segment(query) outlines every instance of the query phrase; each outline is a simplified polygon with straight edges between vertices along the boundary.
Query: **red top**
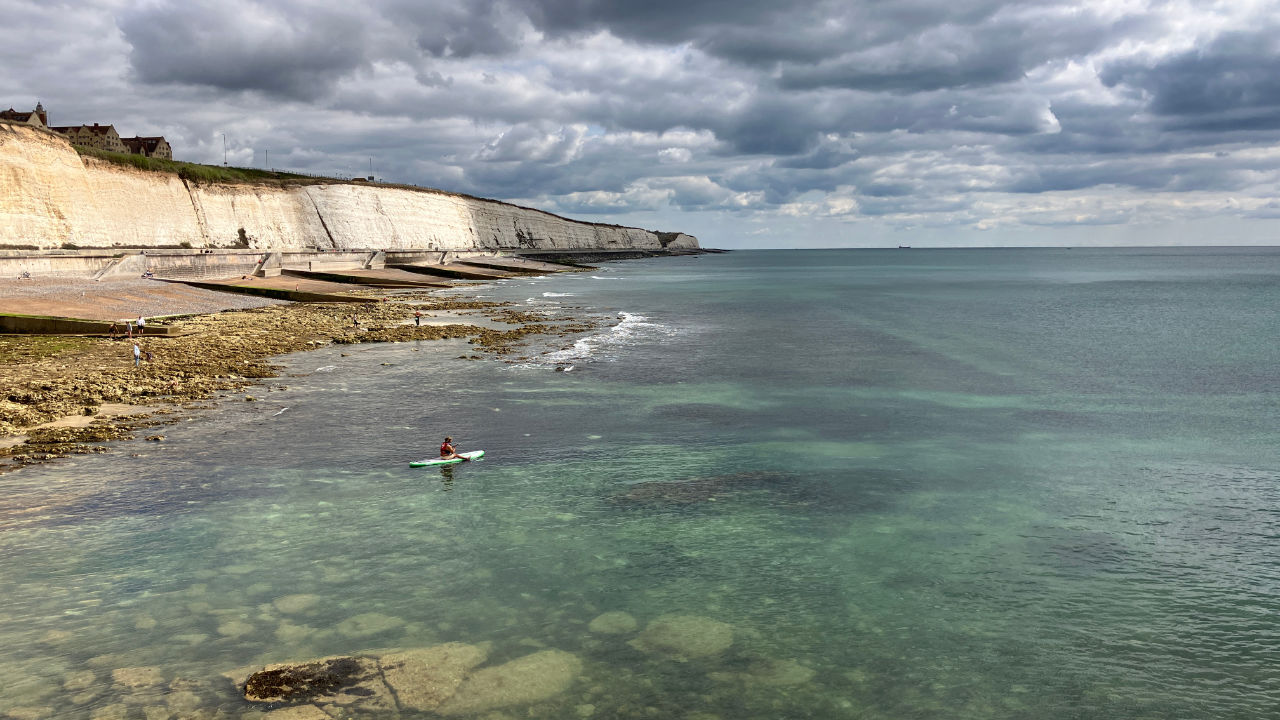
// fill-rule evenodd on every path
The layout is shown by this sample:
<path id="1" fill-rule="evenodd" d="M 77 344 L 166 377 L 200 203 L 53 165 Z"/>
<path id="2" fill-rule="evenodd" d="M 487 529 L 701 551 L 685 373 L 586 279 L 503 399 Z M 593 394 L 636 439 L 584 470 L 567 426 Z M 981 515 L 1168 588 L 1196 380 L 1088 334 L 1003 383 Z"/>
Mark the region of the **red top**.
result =
<path id="1" fill-rule="evenodd" d="M 453 447 L 447 442 L 441 444 L 440 452 L 443 457 L 454 453 Z"/>

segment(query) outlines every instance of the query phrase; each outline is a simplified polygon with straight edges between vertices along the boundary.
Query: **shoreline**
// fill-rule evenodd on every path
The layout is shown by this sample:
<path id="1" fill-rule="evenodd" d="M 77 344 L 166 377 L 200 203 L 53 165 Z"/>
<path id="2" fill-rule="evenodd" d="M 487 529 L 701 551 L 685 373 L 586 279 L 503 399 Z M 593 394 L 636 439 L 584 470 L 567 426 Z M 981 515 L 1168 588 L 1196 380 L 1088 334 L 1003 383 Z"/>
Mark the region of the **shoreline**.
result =
<path id="1" fill-rule="evenodd" d="M 178 422 L 196 411 L 211 409 L 207 403 L 221 393 L 245 390 L 277 376 L 282 368 L 271 360 L 283 355 L 338 344 L 466 339 L 475 350 L 458 357 L 472 360 L 509 358 L 526 338 L 538 335 L 567 337 L 589 332 L 601 324 L 569 316 L 553 320 L 523 312 L 512 304 L 436 295 L 432 290 L 368 292 L 364 303 L 266 303 L 180 316 L 162 322 L 177 334 L 137 338 L 140 349 L 152 355 L 135 369 L 132 352 L 134 339 L 78 336 L 0 335 L 0 385 L 8 390 L 0 399 L 0 474 L 80 454 L 113 452 L 106 442 L 134 438 L 137 431 Z M 422 325 L 414 325 L 414 311 L 422 312 Z M 163 441 L 165 436 L 153 433 L 147 440 Z"/>

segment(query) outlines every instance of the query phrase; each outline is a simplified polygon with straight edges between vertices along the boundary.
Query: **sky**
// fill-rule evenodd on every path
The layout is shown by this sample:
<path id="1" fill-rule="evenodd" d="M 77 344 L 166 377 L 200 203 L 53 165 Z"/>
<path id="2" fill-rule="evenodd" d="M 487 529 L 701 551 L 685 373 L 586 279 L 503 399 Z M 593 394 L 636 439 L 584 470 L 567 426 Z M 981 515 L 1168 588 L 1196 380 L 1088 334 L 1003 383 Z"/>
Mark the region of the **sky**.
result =
<path id="1" fill-rule="evenodd" d="M 53 124 L 112 123 L 124 136 L 164 134 L 179 160 L 218 164 L 227 163 L 344 176 L 362 175 L 504 200 L 579 219 L 694 234 L 705 248 L 1280 244 L 1280 1 L 1042 0 L 337 0 L 0 0 L 0 107 L 28 110 L 41 100 Z"/>

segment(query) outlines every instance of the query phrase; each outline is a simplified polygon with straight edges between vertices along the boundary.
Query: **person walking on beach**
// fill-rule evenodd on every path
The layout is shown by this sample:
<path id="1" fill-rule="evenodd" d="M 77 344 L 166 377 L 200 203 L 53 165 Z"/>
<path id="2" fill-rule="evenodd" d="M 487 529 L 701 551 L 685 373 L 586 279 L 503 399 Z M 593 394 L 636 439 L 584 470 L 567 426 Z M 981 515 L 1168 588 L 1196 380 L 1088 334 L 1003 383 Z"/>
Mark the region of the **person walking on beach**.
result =
<path id="1" fill-rule="evenodd" d="M 135 368 L 139 368 L 142 356 L 141 348 L 135 343 L 133 346 L 133 354 L 135 362 Z"/>
<path id="2" fill-rule="evenodd" d="M 145 318 L 140 315 L 137 320 L 137 325 L 138 335 L 141 336 L 144 334 L 145 324 Z"/>
<path id="3" fill-rule="evenodd" d="M 458 454 L 455 447 L 452 443 L 452 437 L 446 437 L 440 448 L 441 459 L 446 460 L 458 459 L 464 461 L 468 461 L 471 459 Z"/>
<path id="4" fill-rule="evenodd" d="M 422 315 L 421 311 L 415 311 L 414 315 L 415 317 L 415 322 L 416 326 L 421 326 L 421 321 Z"/>

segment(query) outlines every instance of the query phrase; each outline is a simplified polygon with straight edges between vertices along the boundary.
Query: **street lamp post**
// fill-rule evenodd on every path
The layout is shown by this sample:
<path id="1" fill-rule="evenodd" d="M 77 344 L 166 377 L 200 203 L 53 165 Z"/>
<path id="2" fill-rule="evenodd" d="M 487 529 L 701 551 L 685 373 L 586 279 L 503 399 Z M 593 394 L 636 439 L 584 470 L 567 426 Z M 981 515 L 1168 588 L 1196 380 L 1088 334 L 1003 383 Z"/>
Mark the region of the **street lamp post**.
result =
<path id="1" fill-rule="evenodd" d="M 227 160 L 227 149 L 225 133 L 223 132 L 222 137 L 224 148 L 224 166 L 228 165 Z"/>

